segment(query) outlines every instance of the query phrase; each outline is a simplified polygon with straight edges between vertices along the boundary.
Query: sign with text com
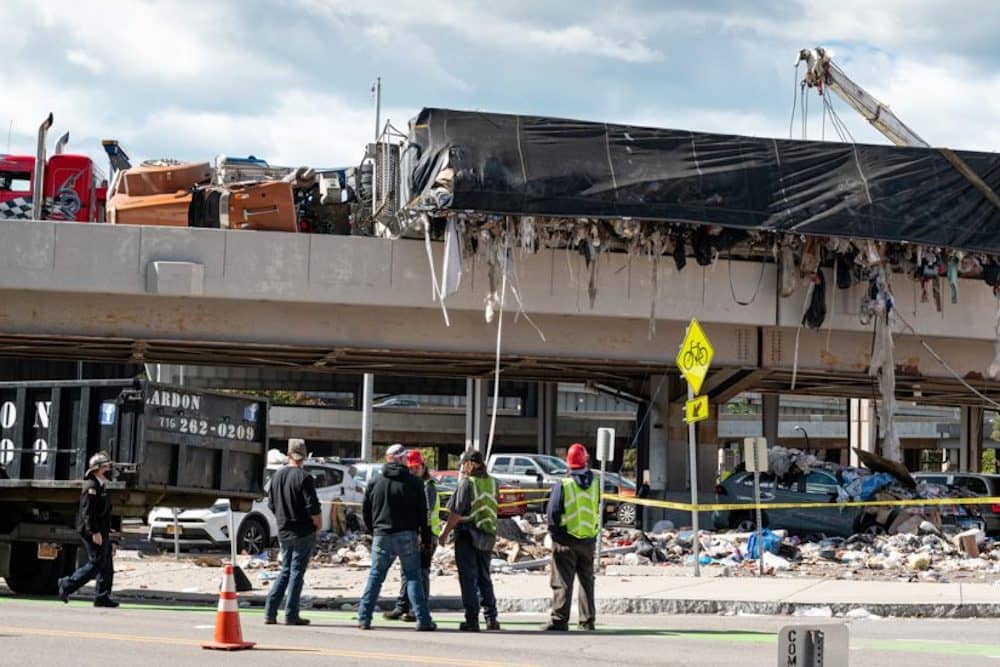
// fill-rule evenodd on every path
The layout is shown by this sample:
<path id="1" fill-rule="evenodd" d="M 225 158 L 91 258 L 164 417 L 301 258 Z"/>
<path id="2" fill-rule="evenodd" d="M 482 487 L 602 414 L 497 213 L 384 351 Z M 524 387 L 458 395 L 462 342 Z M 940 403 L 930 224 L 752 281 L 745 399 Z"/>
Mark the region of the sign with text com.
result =
<path id="1" fill-rule="evenodd" d="M 714 354 L 714 350 L 701 326 L 696 318 L 692 318 L 676 358 L 676 365 L 696 396 L 699 392 L 710 367 Z"/>
<path id="2" fill-rule="evenodd" d="M 843 624 L 828 623 L 828 624 L 786 626 L 779 632 L 778 667 L 848 667 L 849 643 L 847 626 Z"/>

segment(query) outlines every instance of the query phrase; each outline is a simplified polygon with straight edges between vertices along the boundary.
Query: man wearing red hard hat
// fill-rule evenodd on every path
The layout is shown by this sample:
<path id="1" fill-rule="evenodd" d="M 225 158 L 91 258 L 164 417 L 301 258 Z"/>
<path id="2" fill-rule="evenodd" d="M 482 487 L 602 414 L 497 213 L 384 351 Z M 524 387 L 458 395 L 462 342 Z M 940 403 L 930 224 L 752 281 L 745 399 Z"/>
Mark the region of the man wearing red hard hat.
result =
<path id="1" fill-rule="evenodd" d="M 548 527 L 553 543 L 550 578 L 553 596 L 550 622 L 543 629 L 549 631 L 567 631 L 568 627 L 574 579 L 579 578 L 580 591 L 578 595 L 579 627 L 585 630 L 594 630 L 596 613 L 594 587 L 594 560 L 596 541 L 600 531 L 599 503 L 600 490 L 589 467 L 589 456 L 583 444 L 575 443 L 568 450 L 566 460 L 569 470 L 563 480 L 552 487 L 547 508 Z"/>
<path id="2" fill-rule="evenodd" d="M 442 524 L 440 517 L 441 511 L 440 497 L 438 495 L 435 482 L 430 474 L 420 450 L 415 448 L 406 451 L 406 464 L 411 474 L 423 482 L 428 512 L 428 524 L 434 539 L 420 545 L 421 569 L 421 581 L 425 597 L 429 600 L 430 572 L 433 556 L 437 546 L 437 539 L 441 532 Z M 389 620 L 403 619 L 404 621 L 415 622 L 416 618 L 408 594 L 408 580 L 403 573 L 400 591 L 395 608 L 390 611 L 383 613 L 383 617 Z"/>

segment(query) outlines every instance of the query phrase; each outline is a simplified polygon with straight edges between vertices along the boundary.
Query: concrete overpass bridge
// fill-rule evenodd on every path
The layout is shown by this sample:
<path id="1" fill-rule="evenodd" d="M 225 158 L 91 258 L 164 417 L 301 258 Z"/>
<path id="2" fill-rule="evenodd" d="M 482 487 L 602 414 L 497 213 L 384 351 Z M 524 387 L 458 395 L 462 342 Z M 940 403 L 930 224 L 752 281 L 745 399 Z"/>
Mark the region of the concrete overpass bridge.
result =
<path id="1" fill-rule="evenodd" d="M 467 415 L 465 428 L 483 432 L 486 382 L 493 374 L 496 325 L 484 322 L 483 299 L 489 287 L 485 265 L 468 265 L 459 292 L 448 299 L 449 328 L 433 298 L 424 244 L 419 241 L 356 237 L 0 220 L 0 356 L 119 363 L 155 363 L 267 368 L 310 375 L 374 373 L 431 378 L 472 378 L 478 415 Z M 505 380 L 546 383 L 551 405 L 556 381 L 590 381 L 643 399 L 653 406 L 641 437 L 640 466 L 651 471 L 653 490 L 685 487 L 685 431 L 676 412 L 685 392 L 672 367 L 688 318 L 699 317 L 717 352 L 705 390 L 716 404 L 747 390 L 773 395 L 790 392 L 793 374 L 796 393 L 850 397 L 870 404 L 876 389 L 866 373 L 872 342 L 871 328 L 860 325 L 857 310 L 865 286 L 828 291 L 828 315 L 823 330 L 796 332 L 803 309 L 804 289 L 781 299 L 776 264 L 722 260 L 707 268 L 690 264 L 678 273 L 668 261 L 659 262 L 655 293 L 649 259 L 607 253 L 600 258 L 598 292 L 591 308 L 582 257 L 548 248 L 536 254 L 516 254 L 516 269 L 527 312 L 546 337 L 544 341 L 525 317 L 514 319 L 510 297 L 503 327 L 501 371 Z M 922 302 L 909 277 L 893 277 L 897 309 L 914 330 L 894 335 L 898 398 L 932 404 L 965 406 L 970 435 L 983 400 L 965 387 L 959 377 L 994 399 L 1000 399 L 997 383 L 983 378 L 994 352 L 996 300 L 985 283 L 961 280 L 959 304 L 943 303 L 943 313 Z M 539 450 L 552 445 L 555 429 L 552 405 L 539 411 Z M 872 420 L 859 413 L 848 430 L 851 444 L 872 442 Z M 719 438 L 717 419 L 701 426 L 701 441 L 713 447 Z M 777 436 L 776 408 L 765 405 L 763 431 Z M 700 477 L 711 479 L 716 461 L 706 448 Z M 650 314 L 655 300 L 656 329 L 650 336 Z M 948 369 L 924 346 L 925 341 L 946 362 Z M 442 247 L 434 243 L 435 262 L 440 265 Z"/>
<path id="2" fill-rule="evenodd" d="M 448 304 L 452 325 L 447 328 L 433 297 L 423 242 L 355 237 L 104 225 L 3 221 L 0 230 L 0 355 L 119 362 L 269 366 L 315 373 L 385 373 L 426 376 L 485 377 L 492 375 L 496 328 L 483 320 L 483 298 L 488 286 L 484 265 L 473 266 Z M 524 317 L 515 323 L 509 302 L 504 324 L 502 374 L 507 379 L 597 381 L 643 395 L 650 375 L 669 373 L 688 318 L 698 316 L 716 348 L 715 371 L 706 384 L 716 401 L 744 390 L 789 391 L 795 356 L 795 333 L 802 310 L 803 289 L 786 299 L 778 298 L 776 265 L 721 261 L 710 267 L 691 266 L 678 273 L 667 261 L 659 264 L 656 335 L 648 336 L 652 296 L 651 265 L 647 259 L 605 254 L 593 309 L 589 305 L 581 257 L 547 249 L 535 255 L 518 255 L 517 270 L 527 311 L 546 337 L 544 342 Z M 981 403 L 920 344 L 924 336 L 955 371 L 985 393 L 998 395 L 996 384 L 981 378 L 993 356 L 995 299 L 984 283 L 962 280 L 959 304 L 945 303 L 942 314 L 922 302 L 908 277 L 895 277 L 897 309 L 917 331 L 895 335 L 899 396 L 948 405 Z M 849 290 L 830 290 L 828 320 L 822 330 L 800 332 L 796 389 L 801 392 L 871 398 L 871 381 L 865 376 L 872 334 L 856 317 L 863 285 Z M 749 307 L 736 303 L 756 293 Z"/>

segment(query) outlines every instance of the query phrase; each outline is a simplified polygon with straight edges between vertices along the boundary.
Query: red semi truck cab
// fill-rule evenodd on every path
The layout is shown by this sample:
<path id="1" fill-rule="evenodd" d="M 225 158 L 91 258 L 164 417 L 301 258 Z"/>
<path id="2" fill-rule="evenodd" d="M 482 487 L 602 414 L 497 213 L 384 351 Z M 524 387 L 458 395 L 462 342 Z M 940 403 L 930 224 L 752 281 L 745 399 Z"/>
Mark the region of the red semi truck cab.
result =
<path id="1" fill-rule="evenodd" d="M 58 154 L 49 158 L 43 172 L 43 190 L 44 202 L 42 218 L 48 220 L 87 222 L 104 222 L 107 183 L 103 175 L 90 158 L 82 155 Z M 0 155 L 0 219 L 31 219 L 33 183 L 36 158 L 32 156 L 12 155 Z"/>

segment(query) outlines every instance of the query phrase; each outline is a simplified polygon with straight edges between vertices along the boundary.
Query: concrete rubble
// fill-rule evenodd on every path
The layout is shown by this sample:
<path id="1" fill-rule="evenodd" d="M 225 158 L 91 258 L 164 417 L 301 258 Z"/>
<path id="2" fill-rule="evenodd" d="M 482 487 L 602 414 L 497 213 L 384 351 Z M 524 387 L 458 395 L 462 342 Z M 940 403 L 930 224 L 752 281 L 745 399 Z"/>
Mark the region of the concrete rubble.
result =
<path id="1" fill-rule="evenodd" d="M 777 529 L 764 538 L 764 573 L 775 575 L 941 582 L 993 578 L 1000 574 L 1000 541 L 989 538 L 980 530 L 963 530 L 955 523 L 943 522 L 941 509 L 918 506 L 897 508 L 894 513 L 877 507 L 874 513 L 881 528 L 843 538 L 820 534 L 801 536 Z M 882 500 L 948 497 L 956 493 L 944 486 L 916 482 L 902 471 L 882 467 L 882 461 L 867 462 L 874 470 L 839 466 L 793 449 L 774 447 L 770 449 L 771 469 L 779 479 L 805 474 L 814 469 L 827 469 L 843 481 L 836 500 Z M 601 566 L 605 568 L 686 567 L 693 565 L 694 532 L 686 528 L 676 529 L 671 521 L 658 521 L 650 532 L 620 527 L 606 527 L 603 533 Z M 548 567 L 552 544 L 543 515 L 529 512 L 522 516 L 500 519 L 492 563 L 493 572 L 513 574 L 544 571 Z M 756 576 L 759 571 L 758 561 L 748 547 L 754 533 L 700 531 L 700 564 L 723 576 Z M 321 533 L 312 566 L 366 569 L 371 565 L 371 537 L 360 531 L 348 531 L 341 534 Z M 278 568 L 278 549 L 272 549 L 266 554 L 248 559 L 245 570 L 259 570 L 255 578 L 265 586 Z M 431 569 L 434 576 L 455 576 L 456 570 L 453 546 L 437 548 Z M 215 565 L 214 559 L 206 559 L 205 565 Z"/>
<path id="2" fill-rule="evenodd" d="M 858 534 L 848 538 L 816 536 L 806 540 L 782 530 L 772 531 L 777 538 L 777 550 L 763 552 L 766 574 L 911 581 L 947 581 L 991 578 L 1000 574 L 1000 543 L 977 530 L 958 532 L 947 526 L 942 530 L 929 521 L 905 522 L 902 527 L 913 530 L 893 535 Z M 687 529 L 646 532 L 625 528 L 608 528 L 603 532 L 602 567 L 664 567 L 664 571 L 692 565 L 694 533 Z M 541 516 L 529 515 L 500 521 L 503 537 L 498 537 L 491 566 L 495 572 L 513 574 L 547 569 L 552 546 Z M 702 567 L 721 569 L 721 576 L 755 576 L 758 572 L 757 560 L 751 557 L 747 546 L 753 533 L 700 531 Z M 341 567 L 366 570 L 371 564 L 371 536 L 355 532 L 340 536 L 321 534 L 312 567 Z M 277 548 L 266 554 L 248 559 L 244 569 L 266 586 L 279 566 Z M 453 547 L 438 547 L 431 566 L 433 576 L 453 576 L 456 572 Z"/>

